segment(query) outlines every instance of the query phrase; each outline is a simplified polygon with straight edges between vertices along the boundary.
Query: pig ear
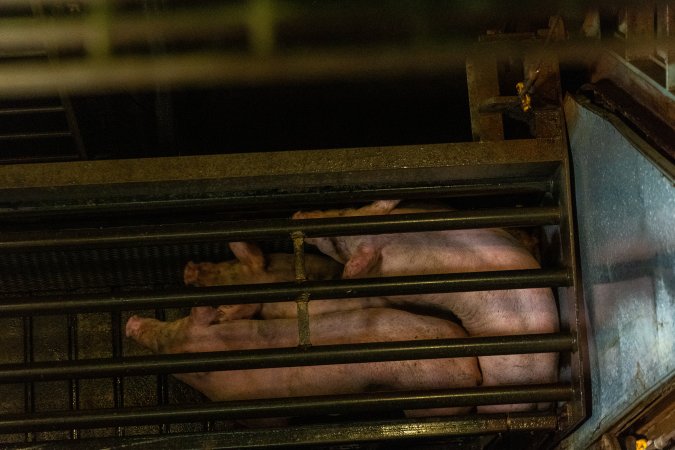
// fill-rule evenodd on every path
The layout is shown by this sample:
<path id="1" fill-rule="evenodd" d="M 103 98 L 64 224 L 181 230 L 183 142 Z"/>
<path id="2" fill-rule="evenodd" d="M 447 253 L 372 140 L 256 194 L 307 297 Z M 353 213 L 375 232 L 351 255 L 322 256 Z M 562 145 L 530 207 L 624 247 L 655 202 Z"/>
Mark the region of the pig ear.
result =
<path id="1" fill-rule="evenodd" d="M 384 215 L 388 214 L 399 204 L 401 200 L 381 200 L 373 202 L 373 203 L 362 208 L 367 214 L 378 215 Z"/>
<path id="2" fill-rule="evenodd" d="M 262 270 L 265 268 L 266 264 L 265 258 L 260 248 L 255 244 L 243 242 L 230 242 L 229 247 L 239 261 L 245 265 L 257 270 Z"/>
<path id="3" fill-rule="evenodd" d="M 379 255 L 375 247 L 371 244 L 362 243 L 358 247 L 344 267 L 342 278 L 357 278 L 362 277 L 368 273 L 375 265 L 379 259 Z"/>

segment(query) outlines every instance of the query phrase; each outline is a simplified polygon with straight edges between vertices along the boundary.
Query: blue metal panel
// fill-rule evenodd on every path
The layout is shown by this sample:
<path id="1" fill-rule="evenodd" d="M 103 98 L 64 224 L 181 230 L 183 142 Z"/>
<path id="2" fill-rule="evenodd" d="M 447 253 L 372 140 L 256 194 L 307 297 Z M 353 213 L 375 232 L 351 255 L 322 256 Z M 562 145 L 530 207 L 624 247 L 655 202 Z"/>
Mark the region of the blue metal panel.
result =
<path id="1" fill-rule="evenodd" d="M 592 415 L 586 423 L 562 444 L 561 448 L 578 449 L 585 448 L 657 386 L 661 385 L 675 373 L 675 190 L 672 180 L 644 156 L 650 153 L 648 145 L 626 127 L 603 116 L 601 111 L 568 97 L 564 105 L 572 155 L 581 267 L 588 318 L 589 353 L 592 388 Z"/>

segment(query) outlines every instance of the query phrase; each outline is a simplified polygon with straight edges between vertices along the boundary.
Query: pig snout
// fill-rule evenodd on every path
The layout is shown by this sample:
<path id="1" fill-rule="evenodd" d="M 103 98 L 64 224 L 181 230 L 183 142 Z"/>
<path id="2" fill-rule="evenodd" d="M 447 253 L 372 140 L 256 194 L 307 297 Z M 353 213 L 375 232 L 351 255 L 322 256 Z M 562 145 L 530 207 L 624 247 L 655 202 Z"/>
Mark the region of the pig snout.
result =
<path id="1" fill-rule="evenodd" d="M 140 335 L 142 326 L 144 319 L 143 319 L 135 315 L 128 319 L 125 329 L 125 333 L 126 337 L 136 339 Z"/>
<path id="2" fill-rule="evenodd" d="M 134 315 L 128 319 L 125 328 L 125 332 L 126 336 L 142 346 L 147 348 L 154 353 L 158 353 L 163 349 L 158 340 L 158 336 L 162 336 L 165 327 L 165 323 L 152 318 L 144 318 Z"/>
<path id="3" fill-rule="evenodd" d="M 197 282 L 199 278 L 199 266 L 191 261 L 187 263 L 184 269 L 183 277 L 185 285 L 191 285 Z"/>

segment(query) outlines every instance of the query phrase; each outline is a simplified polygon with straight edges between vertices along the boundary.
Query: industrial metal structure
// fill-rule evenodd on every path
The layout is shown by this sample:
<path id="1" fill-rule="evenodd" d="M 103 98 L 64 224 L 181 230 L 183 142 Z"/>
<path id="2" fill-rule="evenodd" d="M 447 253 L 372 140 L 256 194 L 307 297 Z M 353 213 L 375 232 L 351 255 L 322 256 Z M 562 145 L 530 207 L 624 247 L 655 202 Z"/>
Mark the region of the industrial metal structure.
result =
<path id="1" fill-rule="evenodd" d="M 403 445 L 456 445 L 462 448 L 629 448 L 641 439 L 655 448 L 669 448 L 668 411 L 672 411 L 673 359 L 673 152 L 675 114 L 671 5 L 579 8 L 574 4 L 530 7 L 518 18 L 500 5 L 457 8 L 448 2 L 312 5 L 291 1 L 9 1 L 0 6 L 0 93 L 4 107 L 0 113 L 0 271 L 0 443 L 18 448 L 153 446 L 165 448 L 249 448 L 262 446 Z M 491 227 L 520 228 L 537 237 L 542 269 L 308 282 L 300 271 L 297 282 L 190 289 L 181 284 L 185 262 L 230 260 L 229 241 L 259 241 L 265 250 L 294 252 L 301 269 L 305 238 Z M 172 373 L 560 351 L 559 383 L 420 392 L 379 392 L 338 396 L 213 402 L 171 377 Z M 307 300 L 404 294 L 528 288 L 553 287 L 560 316 L 560 333 L 313 347 L 304 332 L 308 327 Z M 152 355 L 124 338 L 123 324 L 135 312 L 167 320 L 183 317 L 191 306 L 298 301 L 300 347 L 176 355 Z M 377 199 L 439 200 L 457 211 L 296 221 L 289 219 L 296 210 L 359 205 Z M 405 419 L 403 409 L 553 401 L 550 411 Z M 633 353 L 655 351 L 636 375 L 630 357 L 615 358 L 624 366 L 610 369 L 612 342 L 621 342 Z M 233 419 L 296 416 L 288 428 L 242 429 L 232 425 Z M 314 104 L 314 96 L 334 90 L 350 105 L 345 114 L 335 104 Z M 624 328 L 645 311 L 652 312 L 639 334 Z M 608 40 L 607 16 L 617 20 Z M 496 19 L 501 13 L 514 20 L 505 25 Z M 643 386 L 616 395 L 634 382 Z M 410 119 L 409 133 L 397 129 Z M 369 92 L 390 85 L 381 95 Z M 621 296 L 624 307 L 610 304 Z M 587 96 L 569 97 L 569 89 Z"/>

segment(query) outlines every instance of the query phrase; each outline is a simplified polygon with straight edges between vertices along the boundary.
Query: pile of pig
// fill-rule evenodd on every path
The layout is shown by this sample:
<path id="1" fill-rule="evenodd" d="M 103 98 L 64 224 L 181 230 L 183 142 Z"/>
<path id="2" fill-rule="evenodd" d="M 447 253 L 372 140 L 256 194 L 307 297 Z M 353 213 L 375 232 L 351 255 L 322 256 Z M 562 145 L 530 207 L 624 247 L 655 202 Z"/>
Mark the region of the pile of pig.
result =
<path id="1" fill-rule="evenodd" d="M 558 331 L 557 307 L 550 288 L 540 288 L 310 301 L 309 305 L 311 344 L 318 345 L 547 333 Z M 557 353 L 469 357 L 457 358 L 178 374 L 174 375 L 213 400 L 234 400 L 356 393 L 377 390 L 418 390 L 518 384 L 553 383 L 557 378 Z M 328 256 L 306 255 L 307 279 L 361 278 L 540 268 L 538 262 L 520 241 L 500 228 L 354 236 L 331 238 L 309 238 L 305 241 Z M 190 316 L 173 322 L 164 322 L 149 318 L 131 317 L 126 324 L 126 335 L 155 353 L 176 353 L 292 347 L 299 344 L 295 302 L 263 304 L 192 308 Z M 263 254 L 256 245 L 238 242 L 229 244 L 237 260 L 231 262 L 188 264 L 185 269 L 185 284 L 199 286 L 269 283 L 294 280 L 293 254 Z M 398 201 L 377 201 L 362 208 L 296 213 L 294 219 L 394 214 L 431 211 L 398 207 Z M 546 408 L 544 404 L 478 405 L 477 412 L 509 412 Z M 470 408 L 448 408 L 444 409 L 405 411 L 408 416 L 443 415 L 469 412 Z M 415 313 L 422 307 L 427 311 L 439 311 L 437 316 Z M 448 312 L 458 318 L 462 325 L 448 319 Z"/>

